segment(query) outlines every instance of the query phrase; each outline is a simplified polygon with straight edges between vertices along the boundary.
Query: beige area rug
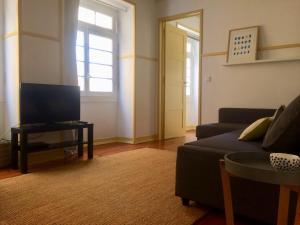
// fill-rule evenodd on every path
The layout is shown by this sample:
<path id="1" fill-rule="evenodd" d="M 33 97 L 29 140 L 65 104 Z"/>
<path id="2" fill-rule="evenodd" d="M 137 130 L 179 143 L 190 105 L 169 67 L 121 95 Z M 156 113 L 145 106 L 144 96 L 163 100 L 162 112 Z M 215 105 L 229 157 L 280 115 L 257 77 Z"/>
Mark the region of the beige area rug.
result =
<path id="1" fill-rule="evenodd" d="M 71 224 L 94 225 L 92 224 L 110 225 L 190 225 L 206 213 L 197 207 L 183 207 L 179 198 L 174 196 L 175 172 L 176 152 L 151 149 L 140 149 L 109 156 L 96 158 L 91 161 L 80 161 L 49 170 L 32 173 L 0 181 L 0 224 L 44 225 L 55 224 L 60 225 Z"/>

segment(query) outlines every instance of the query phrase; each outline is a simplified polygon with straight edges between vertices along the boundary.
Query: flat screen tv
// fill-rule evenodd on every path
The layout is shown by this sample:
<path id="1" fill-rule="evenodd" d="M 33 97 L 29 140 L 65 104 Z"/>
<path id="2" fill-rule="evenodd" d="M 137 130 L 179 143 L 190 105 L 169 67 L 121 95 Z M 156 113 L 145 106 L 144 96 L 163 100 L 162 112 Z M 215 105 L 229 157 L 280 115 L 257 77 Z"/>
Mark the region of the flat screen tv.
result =
<path id="1" fill-rule="evenodd" d="M 43 123 L 47 124 L 51 123 L 73 121 L 80 121 L 80 90 L 78 86 L 53 85 L 41 84 L 26 83 L 22 83 L 20 89 L 20 120 L 21 124 L 28 124 Z"/>

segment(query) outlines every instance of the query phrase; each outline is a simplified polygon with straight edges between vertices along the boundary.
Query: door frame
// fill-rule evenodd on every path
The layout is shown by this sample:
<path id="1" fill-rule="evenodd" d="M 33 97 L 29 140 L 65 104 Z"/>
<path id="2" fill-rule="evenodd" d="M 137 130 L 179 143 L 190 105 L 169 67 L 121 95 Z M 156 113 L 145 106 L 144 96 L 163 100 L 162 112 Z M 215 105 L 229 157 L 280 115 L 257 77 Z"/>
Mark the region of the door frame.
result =
<path id="1" fill-rule="evenodd" d="M 199 43 L 200 41 L 199 48 L 199 82 L 198 87 L 199 85 L 198 108 L 198 123 L 201 124 L 202 107 L 201 103 L 202 103 L 202 88 L 202 68 L 203 46 L 203 9 L 199 9 L 199 10 L 183 13 L 171 16 L 159 18 L 159 45 L 158 76 L 158 127 L 158 139 L 160 140 L 164 139 L 164 134 L 165 112 L 164 108 L 165 104 L 165 95 L 164 97 L 165 89 L 165 50 L 165 46 L 164 42 L 165 38 L 164 31 L 167 22 L 180 19 L 196 16 L 200 16 L 200 32 Z"/>

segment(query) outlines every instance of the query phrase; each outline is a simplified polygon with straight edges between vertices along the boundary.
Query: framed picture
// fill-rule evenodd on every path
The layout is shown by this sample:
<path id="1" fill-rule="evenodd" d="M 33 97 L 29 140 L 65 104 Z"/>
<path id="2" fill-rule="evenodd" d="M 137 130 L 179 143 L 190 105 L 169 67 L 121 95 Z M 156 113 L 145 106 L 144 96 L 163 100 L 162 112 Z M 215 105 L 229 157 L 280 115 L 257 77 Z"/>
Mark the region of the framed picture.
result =
<path id="1" fill-rule="evenodd" d="M 241 63 L 245 62 L 254 61 L 256 60 L 257 52 L 258 29 L 258 26 L 252 26 L 254 27 L 250 27 L 235 29 L 230 30 L 229 33 L 228 43 L 227 56 L 226 62 L 229 63 Z"/>

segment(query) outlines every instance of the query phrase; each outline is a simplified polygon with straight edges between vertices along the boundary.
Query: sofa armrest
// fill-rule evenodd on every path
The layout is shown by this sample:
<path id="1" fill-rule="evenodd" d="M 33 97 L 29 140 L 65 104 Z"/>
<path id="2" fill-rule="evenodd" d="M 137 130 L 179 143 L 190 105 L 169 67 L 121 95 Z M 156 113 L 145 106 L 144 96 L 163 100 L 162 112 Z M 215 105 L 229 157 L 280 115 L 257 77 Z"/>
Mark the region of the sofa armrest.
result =
<path id="1" fill-rule="evenodd" d="M 265 117 L 269 117 L 274 115 L 275 111 L 276 110 L 272 109 L 267 109 L 247 108 L 220 108 L 219 111 L 219 123 L 235 123 L 250 124 L 259 119 Z"/>
<path id="2" fill-rule="evenodd" d="M 211 124 L 208 124 L 200 125 L 196 127 L 196 135 L 197 139 L 200 139 L 218 135 L 222 134 L 236 130 L 238 130 L 246 128 L 247 124 L 231 123 L 215 123 Z"/>

